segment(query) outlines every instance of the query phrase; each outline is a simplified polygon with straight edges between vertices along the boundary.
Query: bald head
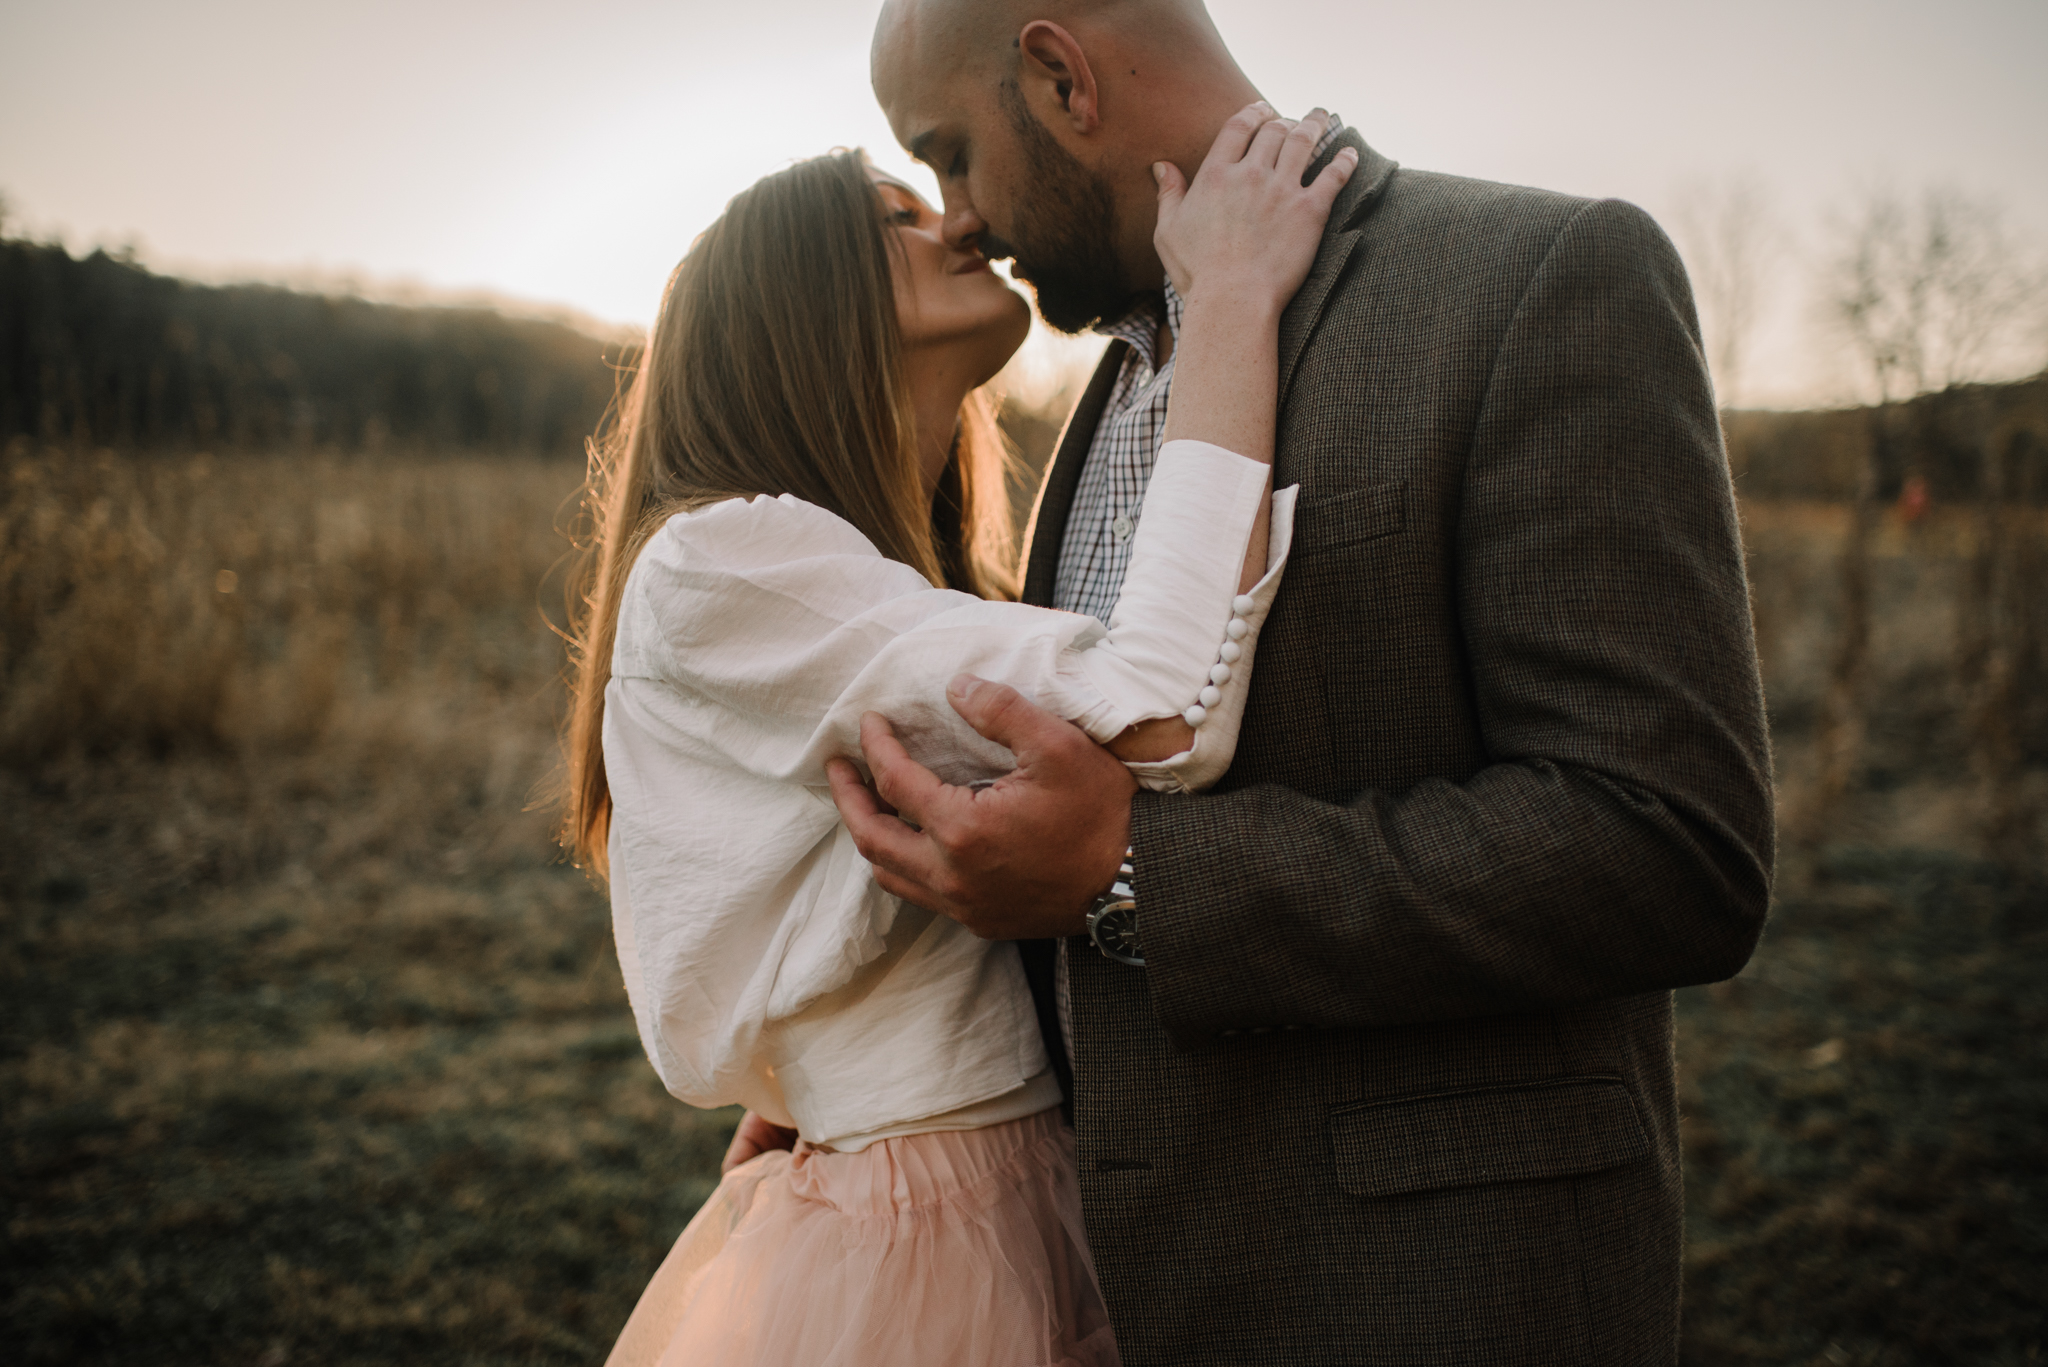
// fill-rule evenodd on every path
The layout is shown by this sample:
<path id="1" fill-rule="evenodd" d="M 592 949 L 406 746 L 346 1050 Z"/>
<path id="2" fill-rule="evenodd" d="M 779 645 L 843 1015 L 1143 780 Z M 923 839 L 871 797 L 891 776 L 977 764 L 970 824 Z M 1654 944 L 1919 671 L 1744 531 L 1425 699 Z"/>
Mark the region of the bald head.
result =
<path id="1" fill-rule="evenodd" d="M 939 176 L 949 237 L 1028 263 L 1031 244 L 1024 219 L 1035 213 L 1040 244 L 1059 238 L 1060 250 L 1041 252 L 1034 264 L 1042 277 L 1060 268 L 1054 257 L 1093 241 L 1135 289 L 1157 288 L 1164 276 L 1150 242 L 1157 197 L 1150 166 L 1169 159 L 1191 176 L 1225 120 L 1259 95 L 1236 65 L 1200 0 L 886 0 L 870 51 L 873 88 L 900 143 Z M 1075 221 L 1062 226 L 1043 217 L 1070 211 Z"/>
<path id="2" fill-rule="evenodd" d="M 965 67 L 983 74 L 1015 66 L 1020 31 L 1034 20 L 1048 21 L 1075 33 L 1144 32 L 1153 51 L 1163 56 L 1205 42 L 1221 49 L 1221 39 L 1200 0 L 887 0 L 879 16 L 871 51 L 872 74 L 879 87 L 887 66 L 892 80 L 906 74 L 895 65 L 933 65 L 955 70 Z"/>

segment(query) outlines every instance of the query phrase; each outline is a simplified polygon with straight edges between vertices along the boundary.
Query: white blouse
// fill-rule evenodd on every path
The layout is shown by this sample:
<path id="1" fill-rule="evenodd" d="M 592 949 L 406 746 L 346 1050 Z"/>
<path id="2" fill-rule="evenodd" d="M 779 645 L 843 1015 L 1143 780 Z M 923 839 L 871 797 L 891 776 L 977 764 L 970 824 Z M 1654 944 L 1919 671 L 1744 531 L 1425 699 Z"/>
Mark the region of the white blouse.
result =
<path id="1" fill-rule="evenodd" d="M 885 558 L 843 518 L 790 496 L 731 500 L 670 519 L 641 552 L 623 592 L 602 730 L 613 809 L 609 848 L 612 901 L 620 962 L 643 1044 L 668 1090 L 692 1106 L 744 1105 L 818 1143 L 852 1151 L 884 1135 L 1007 1120 L 1058 1102 L 1017 953 L 881 891 L 831 801 L 824 766 L 832 756 L 858 757 L 861 714 L 887 715 L 910 753 L 951 784 L 1000 776 L 1014 766 L 1010 752 L 972 732 L 945 700 L 946 682 L 961 671 L 1008 684 L 1104 743 L 1138 721 L 1180 714 L 1207 700 L 1193 748 L 1169 761 L 1129 766 L 1152 790 L 1194 791 L 1218 779 L 1231 761 L 1257 632 L 1277 590 L 1291 537 L 1294 488 L 1274 494 L 1266 574 L 1247 596 L 1235 590 L 1270 468 L 1202 442 L 1174 441 L 1163 446 L 1147 492 L 1129 573 L 1107 632 L 1094 618 L 933 588 L 915 569 Z"/>

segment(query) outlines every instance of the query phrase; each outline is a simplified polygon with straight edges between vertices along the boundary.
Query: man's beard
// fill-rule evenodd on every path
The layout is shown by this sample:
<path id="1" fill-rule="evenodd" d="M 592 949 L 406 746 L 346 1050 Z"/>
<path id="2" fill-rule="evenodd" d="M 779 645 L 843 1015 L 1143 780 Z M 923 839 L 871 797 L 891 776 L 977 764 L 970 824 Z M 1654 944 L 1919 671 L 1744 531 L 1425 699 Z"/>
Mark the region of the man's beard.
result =
<path id="1" fill-rule="evenodd" d="M 986 257 L 1012 259 L 1012 274 L 1033 286 L 1041 315 L 1051 327 L 1077 334 L 1100 320 L 1117 320 L 1130 310 L 1137 292 L 1129 286 L 1115 252 L 1117 215 L 1114 197 L 1106 180 L 1064 149 L 1029 111 L 1014 83 L 1006 83 L 1000 98 L 1021 143 L 1030 191 L 1016 207 L 1012 240 L 985 233 L 981 246 Z"/>

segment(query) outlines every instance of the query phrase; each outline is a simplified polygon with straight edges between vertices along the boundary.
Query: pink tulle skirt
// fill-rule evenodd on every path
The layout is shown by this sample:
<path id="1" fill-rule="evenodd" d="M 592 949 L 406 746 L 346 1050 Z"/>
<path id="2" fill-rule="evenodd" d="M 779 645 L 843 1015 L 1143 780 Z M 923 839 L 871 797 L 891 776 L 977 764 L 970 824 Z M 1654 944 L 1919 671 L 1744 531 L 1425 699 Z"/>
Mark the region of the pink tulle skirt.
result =
<path id="1" fill-rule="evenodd" d="M 1116 1367 L 1118 1356 L 1086 1244 L 1071 1135 L 1056 1110 L 972 1131 L 926 1133 L 879 1141 L 861 1152 L 844 1154 L 809 1148 L 763 1154 L 729 1173 L 685 1231 L 647 1289 L 611 1356 L 611 1367 L 990 1367 Z"/>

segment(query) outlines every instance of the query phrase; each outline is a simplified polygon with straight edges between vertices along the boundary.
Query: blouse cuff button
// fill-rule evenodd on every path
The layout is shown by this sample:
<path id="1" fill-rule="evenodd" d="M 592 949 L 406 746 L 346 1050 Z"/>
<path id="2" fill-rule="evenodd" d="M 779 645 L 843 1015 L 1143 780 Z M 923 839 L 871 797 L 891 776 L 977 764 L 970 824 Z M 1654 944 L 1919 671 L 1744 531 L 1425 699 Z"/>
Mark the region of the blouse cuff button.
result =
<path id="1" fill-rule="evenodd" d="M 1233 601 L 1232 607 L 1235 615 L 1239 617 L 1248 617 L 1256 607 L 1255 599 L 1249 595 L 1238 595 Z"/>
<path id="2" fill-rule="evenodd" d="M 1205 708 L 1213 708 L 1219 705 L 1222 699 L 1222 695 L 1219 689 L 1212 685 L 1202 689 L 1199 697 L 1200 705 Z"/>
<path id="3" fill-rule="evenodd" d="M 1185 722 L 1191 727 L 1200 727 L 1206 719 L 1207 714 L 1206 709 L 1198 703 L 1187 708 L 1182 715 Z"/>
<path id="4" fill-rule="evenodd" d="M 1230 681 L 1233 672 L 1228 664 L 1219 663 L 1211 667 L 1209 674 L 1210 682 L 1219 686 Z"/>
<path id="5" fill-rule="evenodd" d="M 1239 660 L 1242 654 L 1242 648 L 1234 641 L 1226 641 L 1222 646 L 1219 653 L 1222 661 L 1227 664 L 1234 664 Z"/>
<path id="6" fill-rule="evenodd" d="M 1240 618 L 1234 618 L 1226 625 L 1226 632 L 1232 641 L 1240 640 L 1249 633 L 1249 628 L 1246 622 Z"/>

